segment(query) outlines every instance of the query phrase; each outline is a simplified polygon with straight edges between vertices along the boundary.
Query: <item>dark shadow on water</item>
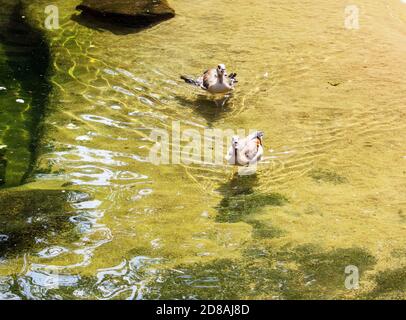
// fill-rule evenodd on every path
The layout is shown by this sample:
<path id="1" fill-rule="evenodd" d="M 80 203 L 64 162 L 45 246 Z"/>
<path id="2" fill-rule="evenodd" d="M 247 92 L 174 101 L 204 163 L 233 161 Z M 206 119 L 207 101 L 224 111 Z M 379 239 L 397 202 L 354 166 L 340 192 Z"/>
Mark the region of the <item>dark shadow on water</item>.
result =
<path id="1" fill-rule="evenodd" d="M 245 176 L 241 176 L 235 173 L 231 180 L 222 185 L 218 190 L 224 196 L 217 208 L 218 214 L 215 221 L 222 222 L 226 222 L 230 223 L 242 221 L 250 224 L 255 228 L 267 228 L 263 224 L 250 218 L 251 215 L 257 212 L 266 206 L 282 206 L 287 202 L 287 198 L 281 194 L 277 193 L 270 193 L 264 194 L 256 192 L 254 189 L 258 184 L 257 174 Z M 272 233 L 271 227 L 268 227 L 270 234 Z M 266 234 L 265 230 L 262 234 Z M 279 234 L 275 229 L 274 231 Z"/>
<path id="2" fill-rule="evenodd" d="M 314 180 L 319 183 L 325 182 L 324 183 L 340 184 L 347 183 L 348 181 L 347 177 L 342 176 L 335 172 L 331 170 L 327 169 L 315 168 L 309 172 L 309 176 Z"/>
<path id="3" fill-rule="evenodd" d="M 20 88 L 17 94 L 30 102 L 30 110 L 22 110 L 20 115 L 17 111 L 10 109 L 13 105 L 7 106 L 9 109 L 3 108 L 3 119 L 13 123 L 13 129 L 5 131 L 2 142 L 8 146 L 6 156 L 8 163 L 19 163 L 12 168 L 18 168 L 18 173 L 12 173 L 14 181 L 5 181 L 5 187 L 14 186 L 25 183 L 32 173 L 38 154 L 38 147 L 42 132 L 42 125 L 48 102 L 48 97 L 52 88 L 48 79 L 50 71 L 50 50 L 47 41 L 44 36 L 42 30 L 35 28 L 27 23 L 21 2 L 17 2 L 10 12 L 5 14 L 8 19 L 8 24 L 0 32 L 0 40 L 5 53 L 5 59 L 7 66 L 6 74 L 0 75 L 1 80 L 9 84 L 17 82 Z M 21 160 L 21 148 L 28 148 L 30 154 L 29 159 Z"/>
<path id="4" fill-rule="evenodd" d="M 373 291 L 368 294 L 366 298 L 371 299 L 394 300 L 404 300 L 406 289 L 406 267 L 402 266 L 394 269 L 388 269 L 380 272 L 376 275 L 375 280 L 376 285 Z"/>
<path id="5" fill-rule="evenodd" d="M 343 298 L 350 292 L 345 287 L 345 268 L 350 265 L 358 266 L 360 278 L 376 264 L 376 259 L 367 251 L 361 248 L 341 248 L 330 250 L 326 250 L 321 247 L 311 245 L 277 248 L 253 244 L 253 247 L 246 251 L 240 259 L 218 259 L 205 263 L 186 264 L 177 266 L 173 270 L 162 271 L 159 278 L 163 281 L 151 283 L 146 299 L 228 299 L 232 300 L 249 299 L 338 299 Z M 399 287 L 404 290 L 404 285 Z"/>
<path id="6" fill-rule="evenodd" d="M 258 184 L 258 177 L 256 174 L 244 176 L 240 176 L 236 171 L 231 179 L 220 186 L 218 190 L 225 196 L 230 196 L 249 195 L 254 193 L 254 189 Z"/>
<path id="7" fill-rule="evenodd" d="M 188 99 L 182 96 L 176 96 L 177 101 L 183 106 L 192 109 L 199 117 L 203 117 L 206 121 L 209 127 L 212 127 L 215 122 L 227 116 L 227 115 L 232 109 L 230 101 L 232 97 L 218 98 L 217 99 L 208 95 L 199 95 L 194 99 Z"/>

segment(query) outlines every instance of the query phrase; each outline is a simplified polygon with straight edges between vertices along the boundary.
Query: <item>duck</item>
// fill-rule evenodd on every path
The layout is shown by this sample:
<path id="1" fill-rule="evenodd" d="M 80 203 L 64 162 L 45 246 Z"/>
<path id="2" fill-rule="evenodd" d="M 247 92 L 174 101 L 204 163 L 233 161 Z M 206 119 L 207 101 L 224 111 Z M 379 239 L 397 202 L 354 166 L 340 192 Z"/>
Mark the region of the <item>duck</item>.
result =
<path id="1" fill-rule="evenodd" d="M 233 136 L 231 140 L 231 145 L 226 156 L 227 162 L 232 165 L 246 166 L 253 165 L 257 164 L 262 158 L 264 153 L 263 142 L 264 133 L 261 131 L 257 131 L 242 139 L 238 136 Z"/>
<path id="2" fill-rule="evenodd" d="M 236 73 L 227 74 L 226 67 L 224 64 L 218 64 L 217 68 L 213 68 L 205 71 L 201 77 L 194 79 L 191 77 L 182 75 L 181 78 L 183 80 L 187 83 L 199 87 L 204 90 L 212 94 L 225 94 L 230 92 L 234 90 L 236 82 L 238 82 Z"/>

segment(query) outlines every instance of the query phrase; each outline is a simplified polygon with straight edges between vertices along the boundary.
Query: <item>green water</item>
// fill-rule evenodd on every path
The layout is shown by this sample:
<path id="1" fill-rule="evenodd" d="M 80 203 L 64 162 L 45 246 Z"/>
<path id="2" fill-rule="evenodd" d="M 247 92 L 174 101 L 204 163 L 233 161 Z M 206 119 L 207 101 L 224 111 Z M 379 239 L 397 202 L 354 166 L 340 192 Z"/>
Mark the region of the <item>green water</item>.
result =
<path id="1" fill-rule="evenodd" d="M 30 174 L 36 159 L 38 143 L 41 135 L 41 123 L 44 116 L 48 98 L 51 88 L 47 79 L 49 66 L 49 52 L 47 44 L 41 30 L 29 25 L 23 17 L 23 5 L 15 5 L 14 1 L 5 1 L 5 9 L 0 17 L 2 42 L 0 48 L 1 55 L 0 66 L 2 77 L 0 99 L 1 109 L 0 132 L 0 144 L 7 146 L 6 156 L 7 160 L 7 170 L 2 185 L 8 187 L 16 186 L 24 182 Z"/>
<path id="2" fill-rule="evenodd" d="M 176 0 L 169 2 L 178 14 L 175 18 L 141 31 L 93 28 L 75 16 L 74 6 L 80 1 L 55 1 L 61 16 L 59 30 L 46 30 L 43 25 L 47 0 L 24 2 L 25 22 L 44 39 L 40 48 L 49 54 L 46 68 L 30 69 L 34 63 L 23 49 L 22 58 L 29 71 L 16 76 L 17 64 L 2 40 L 0 85 L 8 88 L 0 94 L 2 112 L 7 114 L 0 119 L 0 144 L 8 145 L 6 183 L 1 202 L 0 293 L 3 298 L 112 299 L 206 298 L 211 299 L 404 298 L 406 258 L 406 200 L 405 47 L 406 5 L 394 0 L 377 2 L 359 1 L 361 24 L 359 31 L 344 29 L 344 1 L 221 1 L 210 0 L 203 2 Z M 154 166 L 146 160 L 154 143 L 148 139 L 153 129 L 172 130 L 173 121 L 179 121 L 182 130 L 193 129 L 203 134 L 205 128 L 259 130 L 265 131 L 265 161 L 259 165 L 256 175 L 244 177 L 235 175 L 236 169 L 225 165 L 187 164 Z M 224 62 L 230 71 L 239 72 L 238 88 L 223 107 L 218 107 L 213 99 L 181 82 L 179 74 L 196 74 Z M 360 273 L 359 290 L 346 290 L 344 269 L 350 265 L 358 266 Z M 51 285 L 59 278 L 59 288 Z M 23 96 L 24 104 L 14 102 Z"/>

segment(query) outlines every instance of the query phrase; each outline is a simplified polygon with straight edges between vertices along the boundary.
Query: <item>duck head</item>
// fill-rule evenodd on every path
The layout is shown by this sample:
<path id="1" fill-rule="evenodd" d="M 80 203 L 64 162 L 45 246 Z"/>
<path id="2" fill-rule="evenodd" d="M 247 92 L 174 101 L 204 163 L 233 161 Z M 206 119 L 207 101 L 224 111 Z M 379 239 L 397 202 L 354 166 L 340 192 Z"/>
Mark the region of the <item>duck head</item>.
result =
<path id="1" fill-rule="evenodd" d="M 221 78 L 227 75 L 226 72 L 226 66 L 223 64 L 219 64 L 217 68 L 217 73 L 220 78 Z"/>

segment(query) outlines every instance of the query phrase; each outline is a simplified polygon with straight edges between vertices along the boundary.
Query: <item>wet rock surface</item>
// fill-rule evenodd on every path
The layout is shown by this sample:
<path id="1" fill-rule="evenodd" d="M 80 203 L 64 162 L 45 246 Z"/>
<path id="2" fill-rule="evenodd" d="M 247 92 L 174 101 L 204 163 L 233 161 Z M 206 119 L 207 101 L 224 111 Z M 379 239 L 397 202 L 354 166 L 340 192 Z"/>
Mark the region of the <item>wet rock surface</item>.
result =
<path id="1" fill-rule="evenodd" d="M 84 18 L 89 17 L 94 17 L 105 22 L 136 28 L 145 27 L 158 22 L 169 19 L 175 16 L 175 12 L 168 4 L 166 0 L 121 0 L 117 1 L 109 0 L 85 0 L 75 9 L 82 11 L 82 15 Z"/>

